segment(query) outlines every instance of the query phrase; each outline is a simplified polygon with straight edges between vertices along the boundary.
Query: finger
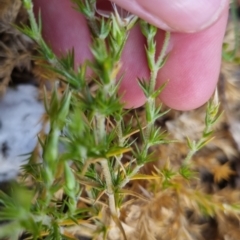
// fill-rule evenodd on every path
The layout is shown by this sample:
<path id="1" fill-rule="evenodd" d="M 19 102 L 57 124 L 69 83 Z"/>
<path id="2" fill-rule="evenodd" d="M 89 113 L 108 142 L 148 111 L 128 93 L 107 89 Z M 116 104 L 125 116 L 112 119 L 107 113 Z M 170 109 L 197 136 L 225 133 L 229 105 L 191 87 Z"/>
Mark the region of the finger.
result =
<path id="1" fill-rule="evenodd" d="M 72 8 L 72 3 L 68 0 L 61 0 L 60 2 L 57 0 L 35 0 L 34 3 L 35 14 L 40 10 L 42 19 L 43 29 L 43 34 L 45 39 L 51 46 L 54 52 L 59 55 L 63 54 L 74 48 L 76 66 L 82 63 L 87 59 L 91 59 L 92 55 L 90 51 L 91 40 L 90 35 L 85 18 L 78 12 Z M 137 82 L 137 78 L 148 78 L 148 69 L 146 60 L 144 47 L 145 41 L 138 27 L 135 27 L 130 34 L 124 50 L 121 62 L 122 66 L 119 76 L 124 75 L 120 87 L 119 94 L 121 97 L 121 101 L 124 102 L 126 107 L 137 107 L 141 105 L 145 102 L 145 97 Z"/>
<path id="2" fill-rule="evenodd" d="M 168 30 L 183 32 L 194 32 L 199 31 L 206 28 L 215 22 L 222 14 L 224 10 L 229 3 L 229 0 L 201 0 L 197 1 L 183 0 L 174 1 L 164 0 L 131 0 L 133 1 L 125 0 L 111 0 L 123 8 L 133 13 L 151 23 L 161 29 Z"/>
<path id="3" fill-rule="evenodd" d="M 149 73 L 145 50 L 144 47 L 146 43 L 144 38 L 140 30 L 139 26 L 135 26 L 131 31 L 123 51 L 121 59 L 122 68 L 121 69 L 121 73 L 119 76 L 123 75 L 123 77 L 120 86 L 119 93 L 122 97 L 121 99 L 124 103 L 126 108 L 135 108 L 143 105 L 146 100 L 143 92 L 138 83 L 138 79 L 149 79 Z"/>
<path id="4" fill-rule="evenodd" d="M 159 84 L 169 78 L 174 79 L 169 83 L 162 96 L 162 100 L 174 108 L 181 109 L 187 109 L 197 107 L 207 100 L 210 94 L 204 94 L 202 85 L 206 86 L 209 82 L 209 87 L 208 92 L 216 83 L 216 74 L 219 70 L 219 64 L 221 48 L 222 34 L 224 30 L 226 21 L 221 21 L 218 25 L 218 27 L 214 27 L 205 32 L 200 33 L 201 40 L 197 41 L 198 35 L 192 34 L 184 45 L 184 35 L 172 34 L 171 43 L 176 45 L 171 54 L 166 65 L 161 71 L 159 75 Z M 75 52 L 76 62 L 80 63 L 87 58 L 91 58 L 91 54 L 89 49 L 90 37 L 84 18 L 73 10 L 69 4 L 68 0 L 63 0 L 57 3 L 64 5 L 59 6 L 58 13 L 55 13 L 55 17 L 49 18 L 53 12 L 48 8 L 56 8 L 56 0 L 49 2 L 46 0 L 36 0 L 39 6 L 44 6 L 43 17 L 43 25 L 51 26 L 44 30 L 45 37 L 51 41 L 55 52 L 61 52 L 74 46 Z M 138 85 L 137 81 L 137 77 L 148 77 L 148 70 L 144 50 L 144 41 L 137 27 L 130 35 L 123 53 L 122 61 L 123 65 L 123 70 L 125 73 L 120 89 L 121 94 L 125 93 L 123 99 L 127 107 L 137 107 L 144 103 L 145 99 L 143 94 Z M 205 70 L 205 66 L 198 63 L 201 61 L 214 66 L 206 76 L 202 83 L 198 83 L 195 79 L 201 79 L 200 76 Z M 185 53 L 180 51 L 182 43 L 182 50 L 187 49 L 187 46 L 193 44 L 196 56 L 202 56 L 194 63 L 192 62 L 194 59 L 189 52 Z M 176 57 L 174 58 L 175 53 L 179 54 L 179 58 L 181 62 L 186 61 L 183 65 L 184 66 L 177 68 Z M 85 33 L 81 34 L 71 35 L 73 30 L 69 26 L 74 25 L 72 28 L 78 30 L 79 28 Z M 192 104 L 188 104 L 188 97 L 192 97 L 191 92 L 196 94 L 195 99 Z M 184 97 L 180 98 L 179 92 L 174 91 L 174 86 L 179 86 Z M 177 79 L 177 75 L 183 76 L 180 85 Z M 215 49 L 211 55 L 211 51 L 203 51 L 203 49 L 211 48 Z M 179 97 L 174 99 L 173 95 L 177 93 Z M 67 36 L 67 40 L 63 41 L 60 39 Z M 213 62 L 207 62 L 212 56 Z M 159 43 L 161 40 L 161 34 L 159 34 Z M 172 72 L 172 75 L 167 74 L 168 71 Z M 55 34 L 51 31 L 55 28 Z M 207 33 L 213 31 L 212 35 Z M 195 67 L 199 64 L 200 68 Z M 60 17 L 62 22 L 58 21 Z M 181 88 L 181 84 L 185 87 Z M 193 43 L 196 39 L 196 44 Z M 191 68 L 191 65 L 196 66 Z M 174 85 L 174 80 L 177 84 Z M 200 77 L 196 78 L 194 76 Z"/>
<path id="5" fill-rule="evenodd" d="M 67 0 L 50 0 L 34 0 L 34 10 L 36 14 L 41 13 L 41 16 L 43 28 L 43 35 L 46 41 L 50 44 L 52 49 L 57 55 L 61 55 L 74 48 L 75 58 L 75 65 L 78 65 L 82 63 L 87 59 L 91 59 L 92 55 L 89 48 L 91 41 L 89 30 L 87 26 L 85 18 L 78 12 L 74 10 L 71 1 Z"/>
<path id="6" fill-rule="evenodd" d="M 198 33 L 190 34 L 176 33 L 172 33 L 168 59 L 164 67 L 159 71 L 158 78 L 158 86 L 159 86 L 168 79 L 169 81 L 166 87 L 160 96 L 163 102 L 167 104 L 170 107 L 181 110 L 187 110 L 199 107 L 209 99 L 213 92 L 216 86 L 220 70 L 222 45 L 223 38 L 227 21 L 228 11 L 226 7 L 224 13 L 222 16 L 216 23 L 209 28 Z M 159 31 L 157 42 L 162 42 L 164 33 L 165 32 Z"/>

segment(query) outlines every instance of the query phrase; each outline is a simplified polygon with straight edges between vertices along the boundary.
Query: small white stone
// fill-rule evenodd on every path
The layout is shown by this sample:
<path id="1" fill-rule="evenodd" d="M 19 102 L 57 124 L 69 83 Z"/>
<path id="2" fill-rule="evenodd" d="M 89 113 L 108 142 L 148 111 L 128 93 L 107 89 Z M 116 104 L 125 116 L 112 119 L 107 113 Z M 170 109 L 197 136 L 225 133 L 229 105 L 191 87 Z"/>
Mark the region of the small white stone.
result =
<path id="1" fill-rule="evenodd" d="M 31 85 L 19 85 L 15 88 L 9 88 L 4 96 L 0 101 L 0 182 L 9 180 L 16 177 L 20 169 L 21 165 L 26 163 L 30 155 L 29 155 L 34 149 L 37 143 L 37 136 L 42 128 L 41 118 L 44 112 L 44 106 L 38 99 L 38 89 Z"/>

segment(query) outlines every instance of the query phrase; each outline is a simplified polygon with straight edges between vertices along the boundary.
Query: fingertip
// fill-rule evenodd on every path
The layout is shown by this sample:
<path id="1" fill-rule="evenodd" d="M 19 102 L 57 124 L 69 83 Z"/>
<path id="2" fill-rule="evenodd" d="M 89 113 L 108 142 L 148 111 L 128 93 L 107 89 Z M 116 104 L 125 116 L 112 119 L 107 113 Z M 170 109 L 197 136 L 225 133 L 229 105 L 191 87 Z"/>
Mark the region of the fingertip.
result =
<path id="1" fill-rule="evenodd" d="M 41 11 L 41 17 L 43 28 L 43 35 L 47 43 L 51 45 L 52 50 L 59 56 L 66 54 L 70 50 L 74 49 L 75 64 L 76 66 L 83 63 L 87 59 L 91 59 L 92 57 L 89 46 L 91 42 L 90 33 L 87 25 L 86 20 L 83 15 L 78 12 L 73 8 L 73 4 L 68 0 L 50 0 L 34 0 L 34 10 L 37 15 Z"/>
<path id="2" fill-rule="evenodd" d="M 208 0 L 196 1 L 182 0 L 178 1 L 160 0 L 137 0 L 133 1 L 125 0 L 112 0 L 117 4 L 123 8 L 133 13 L 159 28 L 167 31 L 188 32 L 196 32 L 205 29 L 211 25 L 219 19 L 226 8 L 228 8 L 229 0 Z"/>
<path id="3" fill-rule="evenodd" d="M 173 47 L 170 52 L 167 62 L 159 72 L 158 77 L 158 87 L 167 80 L 169 80 L 168 84 L 159 97 L 165 104 L 174 109 L 179 110 L 190 110 L 201 106 L 211 97 L 216 87 L 219 76 L 221 62 L 222 42 L 226 26 L 228 15 L 227 9 L 218 22 L 209 28 L 198 33 L 191 34 L 177 33 L 171 33 L 171 43 Z M 162 42 L 164 35 L 164 31 L 159 31 L 157 42 Z"/>

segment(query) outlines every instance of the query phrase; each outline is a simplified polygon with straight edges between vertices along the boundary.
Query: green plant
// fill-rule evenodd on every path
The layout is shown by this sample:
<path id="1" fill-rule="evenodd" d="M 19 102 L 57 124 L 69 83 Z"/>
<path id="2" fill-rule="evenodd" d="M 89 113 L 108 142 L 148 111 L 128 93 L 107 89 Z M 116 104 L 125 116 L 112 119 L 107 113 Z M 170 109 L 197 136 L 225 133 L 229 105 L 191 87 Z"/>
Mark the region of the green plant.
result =
<path id="1" fill-rule="evenodd" d="M 192 188 L 191 183 L 199 182 L 192 159 L 193 155 L 211 139 L 212 127 L 218 118 L 219 102 L 215 99 L 209 102 L 206 113 L 206 126 L 201 139 L 196 142 L 188 140 L 189 152 L 179 169 L 172 169 L 170 162 L 159 169 L 155 168 L 151 175 L 140 174 L 140 169 L 156 159 L 152 151 L 157 145 L 173 143 L 169 139 L 166 132 L 155 124 L 156 120 L 164 116 L 168 111 L 162 111 L 160 106 L 156 105 L 156 99 L 166 85 L 156 89 L 156 80 L 157 74 L 167 59 L 166 52 L 171 33 L 166 33 L 164 42 L 160 55 L 156 57 L 156 44 L 154 39 L 157 32 L 157 28 L 139 19 L 143 35 L 147 39 L 146 52 L 150 73 L 150 79 L 140 79 L 139 83 L 146 97 L 145 112 L 146 125 L 142 125 L 137 112 L 131 116 L 131 120 L 128 124 L 125 117 L 130 115 L 130 110 L 125 110 L 118 95 L 119 74 L 121 54 L 128 36 L 128 32 L 136 22 L 136 18 L 132 18 L 129 22 L 123 22 L 118 15 L 113 15 L 108 19 L 96 17 L 94 7 L 95 0 L 74 0 L 76 7 L 87 18 L 94 37 L 91 49 L 94 58 L 93 62 L 86 62 L 75 71 L 72 52 L 62 58 L 57 57 L 43 39 L 41 33 L 41 17 L 37 23 L 33 13 L 32 0 L 22 0 L 29 14 L 30 26 L 23 26 L 20 30 L 34 40 L 38 45 L 39 55 L 50 64 L 45 66 L 62 78 L 65 88 L 64 94 L 59 93 L 57 87 L 52 91 L 50 101 L 45 90 L 45 104 L 47 119 L 50 125 L 50 132 L 39 137 L 40 158 L 33 153 L 29 163 L 23 166 L 23 174 L 17 183 L 13 184 L 8 195 L 0 190 L 0 199 L 1 205 L 0 220 L 10 221 L 0 227 L 0 238 L 7 237 L 15 240 L 23 232 L 27 232 L 30 239 L 77 239 L 76 232 L 94 239 L 111 239 L 112 234 L 124 239 L 135 239 L 128 236 L 127 228 L 121 220 L 124 210 L 129 205 L 141 200 L 156 204 L 156 200 L 161 199 L 157 207 L 165 206 L 163 198 L 183 200 L 188 201 L 189 205 L 178 206 L 178 216 L 185 216 L 184 208 L 197 209 L 197 214 L 211 216 L 225 212 L 236 213 L 240 207 L 231 203 L 222 203 L 219 199 L 215 199 L 197 189 Z M 138 192 L 127 189 L 127 185 L 136 178 L 150 183 L 146 191 L 151 192 L 153 197 L 148 199 Z M 97 87 L 92 91 L 86 80 L 86 72 L 90 67 L 96 75 L 93 79 Z M 139 239 L 149 239 L 145 231 Z M 32 182 L 28 188 L 26 179 Z M 163 221 L 161 216 L 157 221 Z M 185 225 L 180 222 L 182 229 Z"/>

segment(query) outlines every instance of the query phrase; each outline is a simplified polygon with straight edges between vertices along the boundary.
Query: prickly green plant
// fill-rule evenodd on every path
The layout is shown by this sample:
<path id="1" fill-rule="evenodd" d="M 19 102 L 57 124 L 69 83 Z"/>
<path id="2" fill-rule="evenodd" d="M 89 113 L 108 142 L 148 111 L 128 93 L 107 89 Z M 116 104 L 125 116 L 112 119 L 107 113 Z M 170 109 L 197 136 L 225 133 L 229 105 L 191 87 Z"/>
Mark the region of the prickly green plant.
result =
<path id="1" fill-rule="evenodd" d="M 138 179 L 154 182 L 153 187 L 159 193 L 176 192 L 179 199 L 184 198 L 198 206 L 198 211 L 203 210 L 205 214 L 214 215 L 216 211 L 224 211 L 238 209 L 237 205 L 224 205 L 216 199 L 213 205 L 206 194 L 190 189 L 190 182 L 196 179 L 196 174 L 191 167 L 192 156 L 210 140 L 213 125 L 218 119 L 219 104 L 216 99 L 208 104 L 205 122 L 206 126 L 201 139 L 196 142 L 188 140 L 189 152 L 182 166 L 177 170 L 171 169 L 171 164 L 166 164 L 162 169 L 155 169 L 152 175 L 139 174 L 140 169 L 153 160 L 152 148 L 159 145 L 171 143 L 165 131 L 155 125 L 155 121 L 169 112 L 161 109 L 156 103 L 156 99 L 164 88 L 165 84 L 157 89 L 156 84 L 157 73 L 167 60 L 167 48 L 171 33 L 166 32 L 162 50 L 157 57 L 155 38 L 157 28 L 139 19 L 142 32 L 146 39 L 146 53 L 150 74 L 150 79 L 140 79 L 139 84 L 146 97 L 145 112 L 146 126 L 142 126 L 138 116 L 133 116 L 128 124 L 123 118 L 130 112 L 123 107 L 118 94 L 118 88 L 121 80 L 118 74 L 121 66 L 121 54 L 128 37 L 129 31 L 138 19 L 133 17 L 126 21 L 120 17 L 116 11 L 108 19 L 97 17 L 95 13 L 94 0 L 74 0 L 76 9 L 86 17 L 93 36 L 91 51 L 95 60 L 86 63 L 74 70 L 74 52 L 69 52 L 66 57 L 58 58 L 46 43 L 41 34 L 41 17 L 36 21 L 33 12 L 33 4 L 31 0 L 22 0 L 28 13 L 30 26 L 23 26 L 20 30 L 37 43 L 40 56 L 49 63 L 48 68 L 59 76 L 65 87 L 64 94 L 58 91 L 57 84 L 48 98 L 49 93 L 45 92 L 45 106 L 49 131 L 39 135 L 39 155 L 33 154 L 28 164 L 23 167 L 23 175 L 16 184 L 12 185 L 8 195 L 0 190 L 0 220 L 9 221 L 0 227 L 0 238 L 7 237 L 15 240 L 23 232 L 28 233 L 30 239 L 77 239 L 75 227 L 85 236 L 95 239 L 111 239 L 109 234 L 114 228 L 119 230 L 121 238 L 127 239 L 126 229 L 120 219 L 122 210 L 127 203 L 126 199 L 132 196 L 132 203 L 136 198 L 145 199 L 141 195 L 126 188 L 131 180 Z M 86 73 L 89 68 L 95 73 L 94 81 L 97 87 L 93 92 L 86 80 Z M 131 128 L 134 117 L 138 128 Z M 27 183 L 26 179 L 31 182 L 30 187 Z M 138 142 L 136 132 L 140 135 Z"/>

